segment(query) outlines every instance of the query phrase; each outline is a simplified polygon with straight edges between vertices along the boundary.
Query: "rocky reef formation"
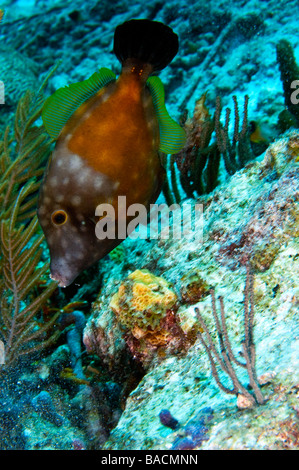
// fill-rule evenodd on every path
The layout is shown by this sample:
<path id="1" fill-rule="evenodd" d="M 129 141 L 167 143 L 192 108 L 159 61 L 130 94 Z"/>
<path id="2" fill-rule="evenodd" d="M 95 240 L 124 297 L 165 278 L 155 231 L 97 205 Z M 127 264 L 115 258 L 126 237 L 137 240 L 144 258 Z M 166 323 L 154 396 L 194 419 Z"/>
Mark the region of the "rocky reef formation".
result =
<path id="1" fill-rule="evenodd" d="M 179 438 L 187 438 L 181 429 L 170 429 L 161 424 L 158 413 L 168 408 L 183 427 L 205 407 L 213 409 L 213 420 L 204 439 L 200 439 L 200 448 L 211 449 L 227 448 L 242 449 L 292 448 L 298 446 L 298 431 L 296 423 L 298 411 L 297 395 L 298 391 L 298 247 L 298 179 L 299 133 L 293 130 L 271 145 L 261 160 L 252 162 L 210 195 L 200 199 L 204 206 L 204 230 L 203 243 L 195 247 L 181 240 L 160 241 L 138 257 L 131 256 L 131 263 L 138 269 L 146 267 L 173 284 L 178 295 L 176 315 L 183 331 L 193 331 L 195 337 L 198 326 L 194 309 L 199 310 L 213 336 L 214 335 L 211 297 L 206 289 L 202 292 L 202 285 L 214 287 L 216 297 L 223 296 L 226 310 L 228 334 L 236 354 L 241 350 L 245 272 L 246 263 L 251 260 L 254 273 L 254 286 L 253 291 L 255 315 L 254 332 L 258 380 L 266 403 L 248 411 L 246 405 L 219 390 L 212 376 L 209 361 L 199 340 L 187 349 L 182 347 L 179 355 L 170 351 L 163 357 L 158 355 L 137 387 L 130 395 L 121 418 L 104 447 L 108 449 L 167 449 L 180 444 Z M 127 304 L 133 292 L 125 289 L 126 281 L 121 280 L 115 295 L 108 294 L 109 299 L 102 310 L 95 309 L 89 321 L 100 322 L 110 308 L 110 315 L 118 316 L 127 313 Z M 195 285 L 192 277 L 181 274 L 189 271 L 197 274 L 198 298 L 194 297 Z M 115 348 L 115 331 L 106 324 L 105 337 L 110 338 Z M 126 346 L 126 332 L 119 331 L 124 343 L 118 342 L 119 347 Z M 287 440 L 285 436 L 287 425 L 293 430 Z M 241 371 L 240 378 L 245 385 L 248 379 Z M 90 330 L 85 328 L 85 343 Z M 233 243 L 232 238 L 243 243 Z M 105 288 L 100 295 L 105 298 Z"/>

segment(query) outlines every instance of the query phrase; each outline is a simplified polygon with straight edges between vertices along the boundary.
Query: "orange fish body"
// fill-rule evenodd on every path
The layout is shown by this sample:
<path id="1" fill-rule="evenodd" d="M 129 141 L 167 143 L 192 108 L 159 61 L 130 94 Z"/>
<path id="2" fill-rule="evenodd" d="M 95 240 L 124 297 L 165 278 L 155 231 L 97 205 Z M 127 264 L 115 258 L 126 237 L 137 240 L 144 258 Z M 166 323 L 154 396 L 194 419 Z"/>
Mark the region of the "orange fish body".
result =
<path id="1" fill-rule="evenodd" d="M 150 93 L 143 85 L 138 75 L 129 71 L 122 74 L 115 84 L 111 84 L 107 89 L 101 92 L 78 112 L 70 120 L 60 138 L 66 140 L 68 149 L 75 154 L 80 155 L 89 166 L 95 170 L 105 174 L 117 187 L 112 197 L 111 205 L 118 195 L 127 195 L 127 206 L 141 200 L 147 205 L 160 185 L 164 171 L 161 166 L 158 154 L 159 146 L 159 128 L 157 119 L 155 115 Z M 141 177 L 142 185 L 137 183 Z M 79 118 L 80 123 L 75 125 Z M 71 134 L 72 125 L 74 129 Z"/>
<path id="2" fill-rule="evenodd" d="M 114 49 L 123 66 L 121 76 L 117 79 L 109 69 L 102 69 L 88 80 L 57 91 L 45 104 L 43 118 L 47 130 L 57 141 L 40 190 L 38 216 L 50 250 L 51 262 L 51 277 L 59 282 L 59 286 L 67 286 L 86 268 L 107 254 L 122 241 L 118 238 L 99 240 L 94 232 L 97 221 L 96 209 L 99 204 L 110 204 L 115 210 L 115 227 L 120 219 L 130 220 L 118 206 L 119 196 L 126 196 L 126 207 L 136 203 L 143 204 L 148 210 L 161 191 L 164 175 L 159 156 L 159 151 L 175 151 L 184 144 L 183 130 L 166 115 L 159 77 L 148 78 L 150 72 L 157 69 L 157 64 L 148 63 L 133 47 L 134 58 L 129 55 L 132 50 L 132 35 L 139 35 L 145 31 L 145 36 L 162 31 L 169 41 L 173 41 L 176 36 L 169 28 L 159 23 L 146 20 L 132 20 L 117 28 Z M 169 61 L 168 55 L 158 66 L 166 66 Z M 158 42 L 157 52 L 159 57 L 161 46 Z M 166 135 L 170 130 L 170 144 Z M 125 52 L 126 40 L 129 51 Z"/>

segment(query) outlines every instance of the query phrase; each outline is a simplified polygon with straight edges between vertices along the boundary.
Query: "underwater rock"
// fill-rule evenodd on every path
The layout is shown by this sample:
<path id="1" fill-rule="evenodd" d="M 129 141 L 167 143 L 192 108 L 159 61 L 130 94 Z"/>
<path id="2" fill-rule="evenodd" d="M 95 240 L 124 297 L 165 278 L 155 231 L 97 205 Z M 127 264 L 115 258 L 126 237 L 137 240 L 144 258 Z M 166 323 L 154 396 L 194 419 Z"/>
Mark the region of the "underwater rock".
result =
<path id="1" fill-rule="evenodd" d="M 14 49 L 2 46 L 0 48 L 0 60 L 1 80 L 5 86 L 5 104 L 10 107 L 15 106 L 20 98 L 27 89 L 36 90 L 36 84 L 39 68 L 37 64 L 23 53 L 23 54 Z"/>
<path id="2" fill-rule="evenodd" d="M 1 404 L 0 413 L 0 434 L 1 450 L 20 450 L 25 449 L 25 445 L 26 443 L 23 435 L 22 434 L 22 426 L 20 422 L 19 417 L 22 413 L 22 406 L 20 406 L 16 403 L 14 403 L 13 399 L 7 394 L 7 390 L 5 390 L 6 397 L 3 393 L 0 393 L 0 400 Z"/>
<path id="3" fill-rule="evenodd" d="M 36 412 L 40 414 L 42 418 L 59 427 L 63 425 L 63 417 L 56 412 L 53 402 L 52 398 L 49 392 L 45 391 L 42 391 L 32 399 L 32 404 Z"/>
<path id="4" fill-rule="evenodd" d="M 209 426 L 213 417 L 213 410 L 210 406 L 198 411 L 198 413 L 194 417 L 189 420 L 183 428 L 181 428 L 171 447 L 174 450 L 188 450 L 200 447 L 204 441 L 209 440 L 208 431 L 209 433 Z"/>
<path id="5" fill-rule="evenodd" d="M 94 302 L 90 317 L 87 322 L 86 326 L 83 333 L 83 342 L 86 348 L 86 352 L 89 354 L 94 354 L 100 358 L 111 373 L 113 377 L 123 377 L 124 370 L 126 369 L 125 362 L 126 364 L 127 348 L 126 343 L 121 329 L 119 324 L 116 320 L 115 315 L 108 305 L 109 293 L 105 299 L 99 299 Z"/>
<path id="6" fill-rule="evenodd" d="M 188 340 L 192 345 L 196 340 L 197 334 L 199 326 L 194 309 L 194 307 L 184 305 L 178 308 L 177 315 L 178 323 L 184 334 Z"/>
<path id="7" fill-rule="evenodd" d="M 206 407 L 198 412 L 191 420 L 189 420 L 185 426 L 181 426 L 179 422 L 171 414 L 169 410 L 163 409 L 159 414 L 161 424 L 177 432 L 175 434 L 176 436 L 171 447 L 172 450 L 191 450 L 200 447 L 205 440 L 206 442 L 209 438 L 208 433 L 209 429 L 206 425 L 210 424 L 213 417 L 213 411 L 211 407 Z"/>
<path id="8" fill-rule="evenodd" d="M 262 17 L 258 14 L 254 12 L 253 12 L 245 15 L 246 16 L 241 17 L 237 20 L 236 27 L 237 31 L 241 34 L 247 39 L 249 39 L 260 33 L 264 28 L 264 18 Z"/>
<path id="9" fill-rule="evenodd" d="M 203 242 L 187 256 L 186 240 L 183 250 L 181 240 L 173 240 L 168 244 L 157 244 L 150 248 L 146 256 L 149 261 L 153 255 L 159 260 L 156 266 L 157 275 L 162 273 L 166 280 L 173 283 L 189 272 L 197 272 L 207 285 L 214 287 L 216 295 L 224 297 L 228 335 L 237 352 L 242 349 L 240 333 L 243 319 L 243 290 L 245 270 L 242 263 L 252 260 L 255 271 L 253 295 L 255 315 L 254 337 L 256 348 L 257 377 L 272 377 L 261 382 L 265 403 L 261 406 L 250 407 L 239 400 L 240 412 L 234 398 L 219 389 L 211 374 L 211 364 L 201 345 L 197 342 L 182 356 L 169 356 L 149 370 L 127 400 L 125 409 L 118 424 L 105 444 L 104 449 L 147 449 L 162 450 L 166 448 L 185 449 L 195 449 L 198 445 L 202 449 L 274 449 L 282 447 L 281 441 L 276 438 L 281 423 L 293 423 L 297 412 L 295 397 L 299 378 L 298 371 L 298 271 L 299 267 L 298 214 L 298 131 L 291 131 L 271 145 L 263 158 L 249 164 L 234 175 L 211 194 L 199 199 L 204 205 L 204 223 Z M 214 336 L 211 302 L 210 296 L 203 296 L 193 305 L 189 303 L 181 304 L 176 312 L 181 326 L 185 325 L 185 333 L 197 327 L 195 318 L 191 318 L 191 310 L 198 306 L 206 321 L 209 329 Z M 173 433 L 166 434 L 157 417 L 163 407 L 175 411 L 175 417 L 180 423 L 179 435 L 174 438 Z M 204 407 L 213 407 L 213 420 L 209 422 L 196 417 L 197 410 Z M 240 247 L 226 251 L 222 249 L 235 240 L 240 240 Z M 240 369 L 240 380 L 247 386 L 246 370 Z M 296 448 L 296 441 L 287 444 Z M 193 440 L 198 433 L 198 444 Z"/>
<path id="10" fill-rule="evenodd" d="M 85 377 L 82 366 L 82 361 L 81 340 L 83 332 L 86 322 L 83 312 L 74 310 L 71 315 L 74 319 L 74 323 L 75 323 L 74 327 L 70 329 L 67 333 L 67 343 L 69 347 L 70 351 L 70 359 L 72 368 L 74 373 L 77 378 L 85 379 Z"/>
<path id="11" fill-rule="evenodd" d="M 171 448 L 173 450 L 193 450 L 195 447 L 195 445 L 192 439 L 188 437 L 178 437 L 174 442 Z"/>
<path id="12" fill-rule="evenodd" d="M 181 287 L 180 291 L 182 298 L 183 303 L 187 303 L 193 304 L 200 300 L 200 298 L 208 294 L 209 292 L 209 287 L 200 274 L 200 273 L 193 269 L 187 273 L 182 277 L 181 282 Z"/>
<path id="13" fill-rule="evenodd" d="M 255 270 L 262 271 L 268 270 L 275 259 L 282 244 L 286 243 L 291 238 L 299 234 L 298 228 L 299 212 L 298 208 L 299 192 L 299 168 L 291 163 L 296 161 L 299 147 L 295 145 L 296 139 L 298 144 L 298 132 L 293 131 L 284 138 L 272 144 L 267 151 L 260 170 L 261 183 L 256 186 L 256 191 L 248 208 L 244 211 L 242 221 L 234 226 L 232 230 L 225 233 L 219 248 L 217 260 L 223 264 L 227 264 L 233 270 L 250 260 L 252 266 Z M 283 151 L 284 169 L 280 168 L 281 163 L 276 166 L 275 161 Z M 275 181 L 269 181 L 267 175 L 270 167 L 276 176 Z"/>
<path id="14" fill-rule="evenodd" d="M 253 398 L 251 399 L 241 394 L 239 394 L 237 400 L 237 405 L 238 409 L 242 410 L 249 409 L 253 408 L 255 405 L 254 399 Z"/>
<path id="15" fill-rule="evenodd" d="M 73 413 L 73 420 L 84 429 L 87 435 L 90 449 L 99 449 L 107 439 L 109 434 L 107 428 L 109 411 L 104 393 L 99 389 L 88 387 L 82 387 L 81 389 L 71 401 L 71 406 Z"/>

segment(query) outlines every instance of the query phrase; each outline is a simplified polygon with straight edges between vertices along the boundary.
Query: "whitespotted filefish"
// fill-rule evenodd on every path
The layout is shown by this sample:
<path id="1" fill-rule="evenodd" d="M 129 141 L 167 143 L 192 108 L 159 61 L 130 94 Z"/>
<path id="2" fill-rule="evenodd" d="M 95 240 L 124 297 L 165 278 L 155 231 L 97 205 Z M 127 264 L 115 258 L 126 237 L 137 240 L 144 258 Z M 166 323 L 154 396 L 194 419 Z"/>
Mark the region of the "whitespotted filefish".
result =
<path id="1" fill-rule="evenodd" d="M 63 287 L 68 286 L 85 269 L 103 257 L 123 240 L 98 239 L 95 233 L 95 227 L 99 218 L 95 214 L 98 204 L 111 204 L 115 208 L 116 224 L 118 219 L 127 216 L 120 213 L 117 206 L 118 196 L 126 196 L 126 207 L 134 203 L 143 204 L 147 209 L 158 197 L 164 180 L 165 172 L 160 162 L 159 152 L 171 154 L 179 152 L 185 142 L 185 132 L 168 114 L 165 107 L 163 85 L 159 78 L 150 74 L 167 66 L 178 52 L 178 37 L 169 27 L 159 22 L 147 20 L 130 20 L 117 27 L 114 36 L 114 53 L 123 66 L 119 78 L 107 68 L 102 68 L 88 79 L 59 89 L 46 100 L 42 114 L 43 121 L 48 134 L 57 141 L 39 192 L 38 217 L 49 247 L 51 277 Z"/>

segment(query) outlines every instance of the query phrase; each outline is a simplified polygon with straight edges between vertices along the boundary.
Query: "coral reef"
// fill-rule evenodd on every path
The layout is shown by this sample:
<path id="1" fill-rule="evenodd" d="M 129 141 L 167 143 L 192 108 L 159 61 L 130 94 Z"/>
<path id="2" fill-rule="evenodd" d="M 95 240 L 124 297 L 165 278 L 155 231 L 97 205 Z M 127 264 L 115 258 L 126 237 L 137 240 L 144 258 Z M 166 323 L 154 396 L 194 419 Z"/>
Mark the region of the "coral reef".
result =
<path id="1" fill-rule="evenodd" d="M 233 96 L 235 117 L 234 122 L 234 129 L 232 142 L 230 142 L 228 132 L 231 110 L 227 107 L 224 127 L 222 126 L 220 121 L 221 107 L 221 101 L 218 96 L 216 101 L 215 124 L 215 128 L 217 143 L 217 145 L 224 159 L 224 164 L 227 172 L 231 175 L 243 167 L 255 156 L 251 147 L 248 128 L 248 121 L 247 117 L 248 111 L 248 96 L 245 94 L 244 103 L 244 111 L 242 124 L 241 126 L 241 130 L 239 130 L 239 115 L 238 104 L 236 96 Z"/>
<path id="2" fill-rule="evenodd" d="M 170 169 L 172 189 L 177 203 L 181 200 L 177 186 L 175 171 L 176 166 L 180 173 L 180 181 L 181 185 L 188 197 L 192 197 L 195 193 L 200 194 L 206 193 L 212 191 L 217 183 L 218 170 L 220 157 L 218 146 L 214 144 L 210 144 L 210 140 L 215 127 L 214 121 L 210 116 L 209 112 L 205 105 L 206 95 L 203 95 L 196 103 L 192 119 L 187 119 L 184 126 L 186 132 L 187 140 L 183 149 L 177 154 L 170 157 Z M 164 191 L 167 200 L 170 200 L 169 190 L 165 184 Z"/>
<path id="3" fill-rule="evenodd" d="M 204 235 L 202 245 L 183 250 L 181 240 L 174 240 L 168 245 L 162 244 L 165 255 L 154 264 L 157 274 L 161 273 L 170 283 L 183 278 L 182 273 L 191 272 L 187 278 L 191 279 L 192 267 L 197 276 L 207 286 L 213 286 L 216 293 L 225 298 L 225 306 L 221 305 L 222 318 L 225 310 L 227 330 L 233 353 L 239 362 L 246 362 L 240 346 L 244 309 L 248 308 L 243 291 L 245 267 L 249 260 L 253 261 L 254 283 L 251 287 L 254 298 L 254 327 L 256 374 L 263 397 L 263 406 L 247 407 L 253 403 L 240 393 L 237 401 L 234 395 L 227 394 L 219 389 L 211 374 L 211 364 L 199 339 L 179 361 L 173 356 L 168 356 L 147 373 L 127 399 L 126 408 L 117 426 L 112 432 L 104 447 L 108 449 L 170 449 L 173 445 L 177 449 L 257 449 L 277 449 L 282 447 L 286 418 L 291 424 L 293 435 L 286 445 L 296 448 L 296 429 L 294 425 L 298 411 L 298 404 L 296 400 L 298 381 L 298 286 L 297 277 L 298 265 L 297 198 L 296 182 L 291 175 L 296 174 L 298 163 L 298 131 L 291 131 L 271 145 L 261 161 L 255 161 L 233 175 L 229 181 L 204 198 Z M 186 303 L 180 296 L 177 314 L 186 332 L 196 331 L 200 325 L 194 313 L 195 308 L 199 309 L 207 328 L 216 343 L 217 339 L 213 317 L 217 304 L 211 304 L 211 296 L 199 294 L 198 299 L 194 298 L 194 303 Z M 249 219 L 254 234 L 251 244 L 237 257 L 232 257 L 230 251 L 222 251 L 227 235 L 246 233 Z M 213 408 L 213 420 L 199 432 L 199 441 L 195 444 L 191 436 L 182 431 L 203 406 Z M 180 425 L 176 437 L 169 428 L 162 426 L 158 417 L 161 409 L 169 409 Z M 158 246 L 150 246 L 140 261 L 144 265 L 150 266 L 157 254 Z M 245 369 L 240 367 L 238 377 L 248 395 L 253 393 Z M 263 261 L 271 257 L 271 263 L 256 265 L 256 252 L 263 246 Z M 286 222 L 279 225 L 273 221 L 278 216 Z M 264 215 L 269 211 L 271 231 Z M 229 381 L 222 375 L 224 387 L 230 387 Z M 265 233 L 269 235 L 268 244 L 262 242 Z M 189 285 L 179 282 L 182 292 Z M 272 194 L 269 199 L 265 194 Z"/>
<path id="4" fill-rule="evenodd" d="M 1 45 L 1 52 L 0 66 L 1 70 L 1 79 L 5 85 L 5 105 L 11 107 L 15 107 L 25 90 L 29 89 L 33 92 L 36 87 L 36 84 L 38 67 L 36 63 L 25 55 L 12 48 L 8 48 Z M 9 78 L 13 75 L 15 79 L 13 83 Z"/>
<path id="5" fill-rule="evenodd" d="M 209 293 L 209 287 L 201 276 L 199 272 L 193 269 L 183 275 L 181 281 L 181 286 L 180 291 L 182 302 L 185 304 L 194 304 Z"/>
<path id="6" fill-rule="evenodd" d="M 127 278 L 121 282 L 117 292 L 112 294 L 108 303 L 98 301 L 94 303 L 93 310 L 84 332 L 83 341 L 89 354 L 95 354 L 108 365 L 111 373 L 124 374 L 124 363 L 128 361 L 123 358 L 129 355 L 142 364 L 143 368 L 147 369 L 154 366 L 155 361 L 160 361 L 169 355 L 176 354 L 184 354 L 196 340 L 197 327 L 187 329 L 186 320 L 182 313 L 177 314 L 177 305 L 178 297 L 167 281 L 161 277 L 156 276 L 148 270 L 140 269 L 130 273 Z M 118 370 L 122 367 L 122 371 Z"/>
<path id="7" fill-rule="evenodd" d="M 35 411 L 40 414 L 42 418 L 50 422 L 59 427 L 63 424 L 63 418 L 56 412 L 50 393 L 46 391 L 42 391 L 32 399 L 32 405 Z"/>
<path id="8" fill-rule="evenodd" d="M 221 114 L 222 108 L 220 96 L 216 97 L 216 108 L 214 117 L 212 119 L 205 104 L 206 93 L 196 103 L 193 117 L 186 120 L 184 127 L 187 138 L 186 144 L 178 154 L 164 157 L 164 163 L 169 175 L 164 184 L 163 191 L 166 201 L 170 204 L 179 202 L 183 199 L 178 184 L 176 172 L 179 171 L 179 177 L 181 188 L 189 198 L 204 194 L 209 193 L 217 186 L 219 178 L 220 159 L 222 155 L 226 172 L 231 175 L 263 152 L 267 147 L 267 141 L 259 135 L 254 143 L 251 138 L 251 128 L 248 122 L 248 96 L 245 96 L 243 118 L 240 129 L 240 118 L 237 97 L 233 95 L 234 107 L 234 124 L 232 141 L 230 140 L 229 129 L 231 112 L 230 107 L 226 109 L 224 126 L 221 122 Z"/>
<path id="9" fill-rule="evenodd" d="M 272 183 L 264 184 L 264 189 L 248 208 L 248 212 L 244 213 L 243 220 L 236 224 L 232 231 L 228 230 L 222 238 L 217 258 L 220 263 L 228 263 L 231 269 L 235 269 L 250 259 L 253 269 L 260 271 L 267 270 L 275 259 L 281 245 L 294 236 L 298 236 L 298 198 L 299 194 L 298 179 L 298 167 L 290 165 L 286 167 L 284 172 L 277 181 L 279 169 L 274 163 L 278 152 L 285 152 L 292 161 L 294 157 L 288 147 L 292 146 L 296 147 L 297 134 L 293 132 L 290 136 L 291 141 L 286 138 L 278 143 L 274 143 L 267 151 L 265 157 L 265 166 L 261 168 L 261 178 Z M 217 236 L 215 231 L 212 236 Z M 272 164 L 268 164 L 271 159 Z M 284 197 L 285 193 L 289 196 Z"/>

